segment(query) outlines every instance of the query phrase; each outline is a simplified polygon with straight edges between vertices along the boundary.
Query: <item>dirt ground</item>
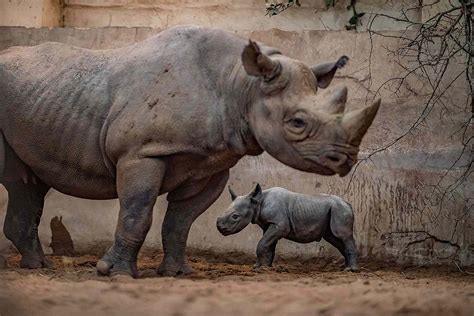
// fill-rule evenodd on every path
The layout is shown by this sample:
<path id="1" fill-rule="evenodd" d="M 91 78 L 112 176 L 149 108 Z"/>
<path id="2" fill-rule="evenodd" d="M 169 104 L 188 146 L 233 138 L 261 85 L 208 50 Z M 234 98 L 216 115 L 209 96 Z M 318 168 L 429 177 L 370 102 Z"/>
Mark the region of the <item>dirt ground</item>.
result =
<path id="1" fill-rule="evenodd" d="M 109 278 L 96 276 L 94 266 L 98 256 L 62 257 L 50 257 L 54 264 L 54 268 L 35 271 L 18 269 L 19 255 L 8 258 L 9 268 L 0 272 L 0 315 L 175 315 L 394 315 L 474 315 L 474 275 L 460 272 L 456 266 L 434 267 L 396 267 L 386 263 L 361 262 L 361 273 L 349 273 L 341 271 L 342 260 L 328 259 L 306 260 L 278 258 L 274 268 L 258 272 L 252 269 L 253 258 L 239 253 L 216 254 L 202 251 L 192 253 L 189 260 L 196 271 L 196 275 L 176 278 L 161 278 L 156 276 L 155 270 L 161 259 L 161 254 L 143 254 L 138 262 L 142 273 L 141 279 L 134 280 L 124 276 Z"/>

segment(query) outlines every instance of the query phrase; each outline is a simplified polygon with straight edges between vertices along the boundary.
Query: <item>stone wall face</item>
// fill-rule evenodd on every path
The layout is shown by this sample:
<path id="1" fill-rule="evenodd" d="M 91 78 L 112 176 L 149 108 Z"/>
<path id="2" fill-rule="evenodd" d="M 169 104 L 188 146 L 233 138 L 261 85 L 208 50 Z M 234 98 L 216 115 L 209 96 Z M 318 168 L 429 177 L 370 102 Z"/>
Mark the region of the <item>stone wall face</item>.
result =
<path id="1" fill-rule="evenodd" d="M 265 2 L 261 0 L 232 1 L 228 0 L 203 0 L 197 1 L 179 0 L 65 0 L 64 17 L 66 26 L 77 27 L 108 27 L 112 26 L 131 27 L 144 27 L 165 28 L 181 24 L 193 24 L 235 31 L 268 30 L 274 28 L 290 31 L 311 30 L 342 30 L 352 14 L 347 10 L 345 1 L 339 1 L 334 9 L 327 10 L 323 0 L 309 1 L 301 1 L 302 7 L 295 7 L 273 18 L 263 17 L 265 13 Z M 397 14 L 403 3 L 408 1 L 359 0 L 357 7 L 362 12 L 377 12 L 389 14 Z M 380 30 L 397 30 L 404 26 L 397 23 L 389 23 L 385 22 L 375 22 L 374 29 Z M 417 18 L 418 13 L 413 10 L 413 17 Z"/>
<path id="2" fill-rule="evenodd" d="M 447 117 L 442 109 L 435 108 L 427 118 L 423 126 L 388 149 L 373 156 L 345 178 L 320 176 L 297 171 L 286 166 L 266 154 L 256 157 L 245 157 L 231 171 L 230 185 L 239 193 L 247 193 L 258 182 L 265 188 L 277 186 L 304 193 L 328 193 L 340 195 L 352 203 L 356 217 L 355 235 L 362 256 L 415 264 L 452 262 L 455 258 L 465 265 L 474 264 L 474 220 L 468 198 L 473 196 L 474 190 L 472 174 L 439 204 L 438 181 L 451 169 L 444 181 L 458 177 L 463 174 L 464 168 L 450 168 L 454 161 L 460 156 L 459 165 L 465 165 L 472 160 L 472 151 L 462 152 L 458 130 L 469 114 L 468 109 Z M 374 37 L 372 45 L 367 32 L 327 31 L 330 11 L 303 18 L 303 9 L 293 10 L 275 18 L 262 17 L 261 1 L 255 0 L 236 1 L 218 0 L 197 1 L 181 0 L 65 0 L 64 13 L 66 28 L 46 28 L 32 29 L 0 26 L 0 50 L 17 45 L 28 46 L 50 41 L 55 41 L 92 49 L 105 49 L 122 47 L 145 39 L 159 32 L 161 28 L 183 23 L 225 28 L 280 49 L 288 56 L 300 59 L 310 65 L 335 59 L 344 54 L 351 57 L 350 64 L 340 72 L 330 90 L 342 84 L 349 87 L 349 110 L 363 105 L 374 97 L 373 93 L 382 83 L 401 74 L 402 70 L 387 50 L 399 46 L 397 39 Z M 118 213 L 118 201 L 90 201 L 70 197 L 53 190 L 48 195 L 39 235 L 47 252 L 50 239 L 49 221 L 53 217 L 61 214 L 79 250 L 87 251 L 99 245 L 111 245 Z M 409 80 L 396 95 L 385 88 L 380 91 L 383 102 L 377 117 L 361 145 L 361 158 L 390 142 L 407 131 L 424 110 L 426 84 L 417 80 Z M 189 246 L 223 251 L 236 250 L 254 253 L 261 233 L 257 227 L 248 227 L 239 234 L 223 238 L 215 228 L 215 219 L 230 203 L 230 196 L 226 192 L 194 223 L 189 240 Z M 336 255 L 335 250 L 325 243 L 300 244 L 284 241 L 278 245 L 278 254 L 305 256 Z M 154 222 L 144 247 L 161 248 L 160 228 L 166 207 L 166 198 L 160 197 L 155 207 Z M 455 82 L 443 96 L 457 105 L 465 104 L 467 88 L 463 79 Z M 401 26 L 381 24 L 379 28 L 387 35 L 399 35 Z M 7 201 L 5 189 L 0 190 L 0 225 L 3 221 Z M 331 29 L 342 29 L 346 19 L 337 20 L 334 16 Z M 375 5 L 376 1 L 360 1 L 361 7 Z M 460 65 L 453 65 L 447 70 L 454 76 Z M 10 244 L 1 234 L 0 249 Z M 425 19 L 431 12 L 420 12 L 419 19 Z M 325 27 L 315 23 L 318 17 L 323 19 Z M 207 15 L 211 9 L 215 9 L 215 15 Z M 101 28 L 101 26 L 128 26 Z M 100 27 L 90 29 L 76 27 Z"/>
<path id="3" fill-rule="evenodd" d="M 352 14 L 346 7 L 345 1 L 338 1 L 335 7 L 328 10 L 322 0 L 301 1 L 302 7 L 294 7 L 277 16 L 270 18 L 265 16 L 265 2 L 261 0 L 230 1 L 226 0 L 201 0 L 197 1 L 181 0 L 1 0 L 0 5 L 0 26 L 54 27 L 58 26 L 75 27 L 142 27 L 165 28 L 182 24 L 193 24 L 224 29 L 231 31 L 269 30 L 273 28 L 289 31 L 314 30 L 343 30 Z M 374 0 L 359 0 L 357 6 L 358 12 L 367 12 L 365 20 L 370 18 L 372 12 L 397 15 L 405 2 L 411 4 L 411 0 L 394 1 Z M 373 25 L 373 30 L 400 30 L 405 28 L 405 24 L 378 20 Z M 418 21 L 422 19 L 422 13 L 415 10 L 409 13 L 411 18 Z M 359 29 L 364 30 L 366 26 L 362 25 Z"/>
<path id="4" fill-rule="evenodd" d="M 62 25 L 62 0 L 0 0 L 0 26 L 15 26 L 38 27 L 56 27 Z"/>

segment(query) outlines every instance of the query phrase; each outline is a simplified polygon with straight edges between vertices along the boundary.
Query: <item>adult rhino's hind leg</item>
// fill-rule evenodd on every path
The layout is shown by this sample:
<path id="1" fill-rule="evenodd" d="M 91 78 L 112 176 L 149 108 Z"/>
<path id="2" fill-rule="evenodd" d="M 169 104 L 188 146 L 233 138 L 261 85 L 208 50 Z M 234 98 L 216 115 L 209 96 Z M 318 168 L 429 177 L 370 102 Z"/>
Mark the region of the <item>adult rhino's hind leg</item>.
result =
<path id="1" fill-rule="evenodd" d="M 8 205 L 3 230 L 5 235 L 15 246 L 21 254 L 21 258 L 20 267 L 33 269 L 47 266 L 47 262 L 44 255 L 38 234 L 38 228 L 43 210 L 44 198 L 50 188 L 38 179 L 35 179 L 36 183 L 19 180 L 14 182 L 3 182 L 8 192 Z"/>
<path id="2" fill-rule="evenodd" d="M 0 175 L 0 182 L 6 187 L 8 194 L 8 202 L 6 215 L 3 230 L 5 235 L 15 246 L 21 254 L 22 258 L 20 263 L 20 267 L 25 268 L 41 268 L 46 266 L 47 264 L 41 245 L 38 234 L 38 227 L 42 214 L 44 202 L 44 198 L 50 187 L 44 183 L 23 163 L 12 149 L 5 141 L 0 132 L 0 143 L 1 147 L 0 154 L 0 165 L 3 169 Z"/>
<path id="3" fill-rule="evenodd" d="M 229 174 L 228 169 L 205 180 L 191 183 L 172 192 L 168 196 L 169 205 L 163 222 L 162 229 L 162 237 L 164 256 L 163 260 L 158 269 L 158 273 L 164 276 L 175 276 L 181 274 L 189 274 L 194 271 L 188 264 L 186 259 L 185 250 L 188 236 L 191 226 L 195 219 L 205 211 L 221 194 L 228 180 Z"/>

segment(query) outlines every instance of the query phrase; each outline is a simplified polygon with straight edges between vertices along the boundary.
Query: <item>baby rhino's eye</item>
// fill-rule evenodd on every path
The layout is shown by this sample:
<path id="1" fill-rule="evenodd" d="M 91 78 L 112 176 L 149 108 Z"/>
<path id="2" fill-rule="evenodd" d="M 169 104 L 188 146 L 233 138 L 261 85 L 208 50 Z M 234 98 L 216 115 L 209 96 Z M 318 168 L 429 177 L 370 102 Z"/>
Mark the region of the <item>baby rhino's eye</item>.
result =
<path id="1" fill-rule="evenodd" d="M 230 217 L 234 220 L 237 220 L 239 217 L 239 215 L 235 214 L 234 214 Z"/>

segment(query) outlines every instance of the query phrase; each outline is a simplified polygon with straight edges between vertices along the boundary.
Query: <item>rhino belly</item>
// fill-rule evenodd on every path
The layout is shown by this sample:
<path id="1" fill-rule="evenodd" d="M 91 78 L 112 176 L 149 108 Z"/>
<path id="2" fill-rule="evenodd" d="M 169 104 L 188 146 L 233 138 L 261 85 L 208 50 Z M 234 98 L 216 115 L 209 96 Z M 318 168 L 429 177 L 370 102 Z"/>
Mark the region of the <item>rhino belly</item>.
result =
<path id="1" fill-rule="evenodd" d="M 93 199 L 108 199 L 116 197 L 115 180 L 113 173 L 106 167 L 100 144 L 101 121 L 83 109 L 65 107 L 55 108 L 56 104 L 47 102 L 37 105 L 39 109 L 27 104 L 16 105 L 12 111 L 12 107 L 7 108 L 5 119 L 1 123 L 1 129 L 6 142 L 16 155 L 34 174 L 44 182 L 60 192 L 77 197 Z"/>
<path id="2" fill-rule="evenodd" d="M 307 230 L 302 231 L 300 230 L 296 232 L 292 232 L 285 238 L 292 241 L 300 243 L 308 243 L 321 240 L 323 236 L 323 230 L 318 227 L 316 228 L 310 228 Z"/>
<path id="3" fill-rule="evenodd" d="M 328 227 L 329 221 L 328 213 L 324 210 L 310 206 L 301 208 L 291 216 L 291 233 L 288 239 L 297 242 L 303 243 L 307 243 L 316 241 L 320 241 Z"/>
<path id="4" fill-rule="evenodd" d="M 20 159 L 24 164 L 30 168 L 34 175 L 53 188 L 63 193 L 78 197 L 92 199 L 110 199 L 116 197 L 115 180 L 102 160 L 102 156 L 98 144 L 91 143 L 79 142 L 72 138 L 68 141 L 59 135 L 55 136 L 49 135 L 40 139 L 31 137 L 28 129 L 23 129 L 22 133 L 9 133 L 8 129 L 4 132 L 7 143 L 17 155 L 16 159 Z M 87 136 L 85 140 L 90 141 Z"/>

